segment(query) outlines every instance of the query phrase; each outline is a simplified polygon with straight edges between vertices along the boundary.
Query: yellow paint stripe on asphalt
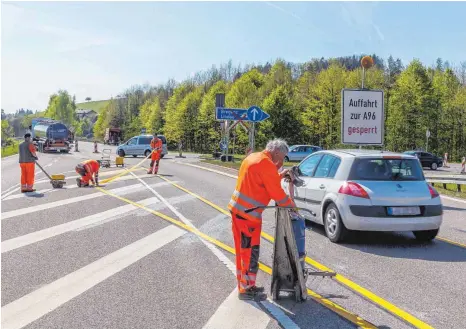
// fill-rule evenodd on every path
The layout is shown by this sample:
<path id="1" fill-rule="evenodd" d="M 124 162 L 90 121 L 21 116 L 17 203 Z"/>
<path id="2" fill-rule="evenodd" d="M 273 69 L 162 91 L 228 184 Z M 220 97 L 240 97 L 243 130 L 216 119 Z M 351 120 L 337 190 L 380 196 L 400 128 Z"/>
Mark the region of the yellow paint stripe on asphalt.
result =
<path id="1" fill-rule="evenodd" d="M 457 242 L 441 237 L 437 237 L 435 238 L 444 242 L 458 246 L 464 248 L 466 248 L 466 245 L 461 243 Z"/>
<path id="2" fill-rule="evenodd" d="M 198 230 L 187 225 L 177 220 L 166 215 L 148 208 L 140 204 L 120 196 L 116 195 L 101 188 L 97 187 L 98 190 L 106 194 L 145 210 L 163 219 L 188 231 L 197 235 L 207 241 L 235 255 L 235 249 L 203 233 Z M 340 306 L 325 298 L 309 289 L 306 289 L 310 297 L 320 304 L 330 309 L 344 318 L 357 325 L 358 327 L 366 329 L 376 329 L 376 326 L 358 316 L 346 310 Z M 265 264 L 259 263 L 259 268 L 266 273 L 270 275 L 272 273 L 272 269 Z"/>
<path id="3" fill-rule="evenodd" d="M 132 167 L 128 169 L 124 168 L 127 170 L 122 170 L 122 172 L 121 173 L 114 176 L 101 181 L 101 183 L 108 183 L 114 180 L 119 177 L 129 174 L 130 171 L 144 169 L 142 168 L 136 168 L 138 167 L 145 161 L 149 158 L 150 155 L 146 157 L 138 163 Z"/>
<path id="4" fill-rule="evenodd" d="M 400 318 L 415 326 L 417 328 L 427 329 L 434 328 L 391 303 L 359 285 L 340 274 L 336 274 L 334 279 L 355 292 Z M 204 202 L 225 215 L 230 215 L 229 212 L 198 195 L 161 176 L 158 177 Z M 336 272 L 320 263 L 306 256 L 306 263 L 322 271 Z M 275 238 L 264 232 L 263 231 L 260 236 L 273 243 Z"/>

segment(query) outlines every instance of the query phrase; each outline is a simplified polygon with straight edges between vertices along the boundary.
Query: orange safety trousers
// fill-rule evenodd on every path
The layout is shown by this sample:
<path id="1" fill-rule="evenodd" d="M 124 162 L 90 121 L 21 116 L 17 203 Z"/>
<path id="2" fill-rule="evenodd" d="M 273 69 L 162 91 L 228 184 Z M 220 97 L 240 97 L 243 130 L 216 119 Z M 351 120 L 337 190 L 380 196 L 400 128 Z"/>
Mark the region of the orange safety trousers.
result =
<path id="1" fill-rule="evenodd" d="M 21 190 L 26 191 L 26 190 L 30 190 L 33 188 L 35 175 L 35 165 L 34 161 L 29 163 L 20 163 L 21 173 Z"/>
<path id="2" fill-rule="evenodd" d="M 92 173 L 86 170 L 86 165 L 79 164 L 75 169 L 78 174 L 81 175 L 81 182 L 87 185 L 92 177 Z"/>
<path id="3" fill-rule="evenodd" d="M 255 220 L 254 222 L 232 212 L 232 229 L 234 238 L 236 257 L 237 278 L 238 284 L 238 289 L 240 293 L 244 293 L 248 289 L 255 286 L 257 273 L 259 268 L 259 258 L 261 229 L 261 222 Z"/>

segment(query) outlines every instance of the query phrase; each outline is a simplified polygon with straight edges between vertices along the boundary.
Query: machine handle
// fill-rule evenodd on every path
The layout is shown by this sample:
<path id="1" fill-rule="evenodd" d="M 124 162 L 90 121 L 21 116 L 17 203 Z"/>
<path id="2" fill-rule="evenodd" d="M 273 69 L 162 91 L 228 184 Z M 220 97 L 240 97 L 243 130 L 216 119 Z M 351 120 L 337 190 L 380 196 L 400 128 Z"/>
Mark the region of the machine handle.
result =
<path id="1" fill-rule="evenodd" d="M 314 213 L 311 211 L 305 208 L 297 207 L 292 207 L 274 206 L 258 206 L 256 207 L 250 208 L 245 210 L 245 213 L 249 213 L 255 210 L 260 209 L 264 209 L 279 208 L 284 209 L 299 210 L 307 212 L 314 216 Z"/>
<path id="2" fill-rule="evenodd" d="M 53 179 L 49 176 L 49 175 L 36 160 L 35 162 L 46 176 L 51 180 Z"/>

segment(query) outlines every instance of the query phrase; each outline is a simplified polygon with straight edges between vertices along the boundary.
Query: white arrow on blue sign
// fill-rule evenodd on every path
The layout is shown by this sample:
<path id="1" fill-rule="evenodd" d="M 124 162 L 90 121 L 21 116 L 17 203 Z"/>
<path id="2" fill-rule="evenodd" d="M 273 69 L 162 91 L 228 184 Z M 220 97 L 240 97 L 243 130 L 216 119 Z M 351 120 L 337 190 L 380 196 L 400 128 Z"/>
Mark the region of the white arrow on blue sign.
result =
<path id="1" fill-rule="evenodd" d="M 271 116 L 265 112 L 260 108 L 256 106 L 251 106 L 247 111 L 247 115 L 248 121 L 256 122 L 260 122 L 265 120 L 269 118 Z"/>
<path id="2" fill-rule="evenodd" d="M 220 141 L 220 149 L 222 150 L 226 150 L 227 146 L 226 142 L 222 141 L 221 143 Z"/>

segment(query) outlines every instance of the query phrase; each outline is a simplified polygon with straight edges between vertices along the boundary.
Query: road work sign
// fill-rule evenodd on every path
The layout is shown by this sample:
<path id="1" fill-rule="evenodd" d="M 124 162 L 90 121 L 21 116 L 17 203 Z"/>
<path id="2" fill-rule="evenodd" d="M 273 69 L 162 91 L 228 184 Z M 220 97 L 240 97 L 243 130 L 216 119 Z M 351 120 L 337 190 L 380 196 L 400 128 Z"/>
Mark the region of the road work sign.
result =
<path id="1" fill-rule="evenodd" d="M 384 96 L 382 90 L 342 89 L 342 121 L 341 125 L 342 133 L 342 144 L 371 145 L 383 145 L 384 139 Z"/>

